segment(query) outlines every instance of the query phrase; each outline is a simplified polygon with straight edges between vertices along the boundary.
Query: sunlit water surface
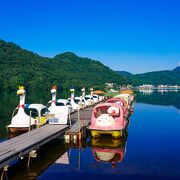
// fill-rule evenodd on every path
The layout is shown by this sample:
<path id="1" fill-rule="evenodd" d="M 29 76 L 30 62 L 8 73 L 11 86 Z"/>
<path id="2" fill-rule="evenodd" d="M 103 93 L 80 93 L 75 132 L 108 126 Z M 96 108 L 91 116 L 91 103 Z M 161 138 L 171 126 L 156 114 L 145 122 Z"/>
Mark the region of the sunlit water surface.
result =
<path id="1" fill-rule="evenodd" d="M 119 140 L 113 140 L 105 136 L 104 139 L 96 140 L 88 138 L 84 144 L 80 146 L 69 147 L 60 139 L 58 139 L 41 148 L 36 159 L 32 159 L 30 168 L 26 168 L 27 161 L 25 160 L 10 168 L 9 175 L 8 173 L 10 179 L 74 179 L 126 179 L 180 179 L 180 107 L 180 92 L 156 92 L 152 93 L 138 93 L 136 97 L 136 102 L 134 105 L 134 113 L 130 119 L 130 123 L 126 135 Z M 6 140 L 7 135 L 2 126 L 1 140 Z"/>

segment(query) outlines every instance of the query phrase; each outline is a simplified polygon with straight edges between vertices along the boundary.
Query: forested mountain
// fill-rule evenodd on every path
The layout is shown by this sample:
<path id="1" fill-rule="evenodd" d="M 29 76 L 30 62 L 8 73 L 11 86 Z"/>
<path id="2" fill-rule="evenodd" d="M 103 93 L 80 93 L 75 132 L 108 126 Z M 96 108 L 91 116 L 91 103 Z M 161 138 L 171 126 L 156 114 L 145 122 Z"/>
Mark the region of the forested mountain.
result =
<path id="1" fill-rule="evenodd" d="M 169 70 L 166 70 L 162 71 L 157 71 L 140 74 L 137 74 L 133 76 L 133 79 L 131 79 L 134 84 L 151 84 L 155 85 L 164 84 L 176 85 L 180 85 L 180 71 Z M 136 83 L 135 81 L 136 79 Z"/>
<path id="2" fill-rule="evenodd" d="M 125 77 L 127 77 L 129 83 L 136 86 L 136 85 L 149 84 L 158 85 L 163 84 L 176 85 L 180 85 L 180 65 L 172 70 L 157 71 L 144 73 L 140 74 L 132 74 L 128 72 L 124 71 L 115 71 L 119 74 Z"/>
<path id="3" fill-rule="evenodd" d="M 52 85 L 56 85 L 61 88 L 61 92 L 68 92 L 69 86 L 74 86 L 77 91 L 81 91 L 79 90 L 84 86 L 88 88 L 92 87 L 104 89 L 104 83 L 108 82 L 110 83 L 125 84 L 129 83 L 135 85 L 148 84 L 152 84 L 156 85 L 161 84 L 176 84 L 180 85 L 180 66 L 171 71 L 159 71 L 140 74 L 133 75 L 133 74 L 126 72 L 116 72 L 105 66 L 98 61 L 93 60 L 86 58 L 82 58 L 72 53 L 68 52 L 58 55 L 53 58 L 42 57 L 32 52 L 26 50 L 13 43 L 8 43 L 0 39 L 0 91 L 13 91 L 17 90 L 19 85 L 24 85 L 27 91 L 33 89 L 46 92 L 50 90 Z"/>
<path id="4" fill-rule="evenodd" d="M 133 75 L 132 73 L 125 71 L 115 71 L 120 75 L 125 77 L 129 77 Z"/>
<path id="5" fill-rule="evenodd" d="M 180 74 L 180 66 L 178 66 L 172 70 L 175 72 L 179 72 Z"/>
<path id="6" fill-rule="evenodd" d="M 62 86 L 61 91 L 68 91 L 69 87 L 72 86 L 79 89 L 84 86 L 89 88 L 91 86 L 103 88 L 105 82 L 111 82 L 119 84 L 123 84 L 127 82 L 127 80 L 115 72 L 98 61 L 93 60 L 86 58 L 82 58 L 70 52 L 57 55 L 53 58 L 42 57 L 32 52 L 25 50 L 13 43 L 8 43 L 0 39 L 0 90 L 12 91 L 16 90 L 19 85 L 24 85 L 28 91 L 30 89 L 35 89 L 41 91 L 49 91 L 52 85 Z"/>

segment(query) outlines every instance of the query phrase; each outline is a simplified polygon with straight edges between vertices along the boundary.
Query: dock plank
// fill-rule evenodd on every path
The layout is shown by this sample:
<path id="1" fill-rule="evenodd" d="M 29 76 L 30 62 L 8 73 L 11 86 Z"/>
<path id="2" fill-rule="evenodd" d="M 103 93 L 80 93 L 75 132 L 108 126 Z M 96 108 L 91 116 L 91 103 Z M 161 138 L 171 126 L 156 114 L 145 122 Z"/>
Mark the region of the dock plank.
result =
<path id="1" fill-rule="evenodd" d="M 19 158 L 19 157 L 23 156 L 28 153 L 32 150 L 38 148 L 44 144 L 64 133 L 69 127 L 68 125 L 45 125 L 41 127 L 11 139 L 4 142 L 0 143 L 0 168 L 8 164 L 14 160 Z"/>
<path id="2" fill-rule="evenodd" d="M 81 129 L 82 127 L 86 127 L 90 123 L 92 111 L 94 107 L 93 106 L 85 108 L 79 111 L 79 115 L 80 119 L 78 121 L 78 112 L 71 114 L 72 126 L 70 127 L 67 125 L 53 125 L 47 124 L 43 126 L 23 134 L 8 140 L 1 143 L 0 144 L 0 168 L 1 168 L 10 163 L 14 160 L 18 159 L 23 156 L 27 154 L 31 151 L 39 148 L 46 143 L 64 133 L 67 134 L 74 133 L 78 133 Z"/>
<path id="3" fill-rule="evenodd" d="M 54 125 L 53 130 L 51 130 L 52 126 L 45 125 L 45 126 L 31 131 L 21 135 L 14 138 L 10 139 L 7 141 L 0 143 L 0 152 L 4 149 L 14 148 L 17 147 L 15 146 L 20 147 L 18 146 L 24 144 L 28 142 L 29 143 L 32 138 L 32 142 L 33 141 L 37 138 L 44 137 L 44 135 L 48 135 L 49 131 L 51 133 L 50 131 L 54 131 L 56 127 Z M 47 127 L 49 128 L 46 128 Z"/>
<path id="4" fill-rule="evenodd" d="M 78 112 L 75 112 L 72 116 L 71 114 L 72 125 L 70 129 L 66 131 L 65 135 L 66 134 L 74 134 L 79 132 L 83 126 L 88 126 L 91 120 L 92 111 L 94 107 L 95 106 L 91 106 L 81 110 L 80 112 L 79 110 L 79 115 L 80 119 L 78 121 Z"/>

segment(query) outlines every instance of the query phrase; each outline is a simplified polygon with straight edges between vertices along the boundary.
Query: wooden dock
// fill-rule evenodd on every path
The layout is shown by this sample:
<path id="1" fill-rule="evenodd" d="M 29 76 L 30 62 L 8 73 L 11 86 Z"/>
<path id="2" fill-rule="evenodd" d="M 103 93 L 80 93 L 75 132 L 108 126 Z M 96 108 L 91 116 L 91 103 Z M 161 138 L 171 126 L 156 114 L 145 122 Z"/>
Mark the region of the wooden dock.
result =
<path id="1" fill-rule="evenodd" d="M 69 137 L 69 143 L 71 143 L 72 137 L 75 138 L 76 142 L 82 143 L 81 142 L 81 141 L 86 134 L 86 129 L 90 122 L 93 106 L 79 110 L 71 115 L 71 122 L 72 122 L 71 126 L 67 125 L 51 125 L 47 124 L 43 126 L 23 134 L 8 140 L 1 143 L 0 144 L 0 169 L 4 168 L 3 169 L 3 172 L 7 171 L 9 165 L 15 160 L 17 160 L 27 155 L 30 157 L 32 152 L 39 149 L 41 146 L 45 144 L 63 134 L 65 134 L 65 138 Z M 2 175 L 1 178 L 2 180 Z"/>
<path id="2" fill-rule="evenodd" d="M 20 158 L 29 153 L 33 150 L 37 150 L 38 149 L 43 145 L 62 134 L 70 127 L 67 125 L 45 125 L 41 127 L 23 134 L 8 140 L 1 143 L 0 144 L 0 168 L 5 167 L 3 166 L 9 165 L 12 161 Z"/>
<path id="3" fill-rule="evenodd" d="M 93 106 L 92 106 L 85 108 L 81 110 L 78 112 L 76 112 L 73 114 L 71 116 L 72 125 L 70 129 L 65 132 L 65 136 L 66 140 L 70 140 L 68 141 L 75 140 L 80 140 L 84 137 L 86 136 L 86 129 L 89 124 L 90 124 L 92 111 L 93 110 Z"/>

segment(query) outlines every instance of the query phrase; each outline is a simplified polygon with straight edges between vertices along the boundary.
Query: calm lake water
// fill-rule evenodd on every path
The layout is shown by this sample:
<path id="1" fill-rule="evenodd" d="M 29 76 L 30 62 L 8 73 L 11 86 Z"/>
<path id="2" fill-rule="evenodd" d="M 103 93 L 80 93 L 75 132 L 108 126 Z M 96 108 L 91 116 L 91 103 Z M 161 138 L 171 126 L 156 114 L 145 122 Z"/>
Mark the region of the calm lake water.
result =
<path id="1" fill-rule="evenodd" d="M 134 105 L 134 113 L 130 119 L 130 124 L 127 131 L 126 136 L 118 140 L 113 140 L 106 137 L 102 139 L 96 140 L 88 138 L 81 146 L 77 146 L 71 147 L 65 144 L 62 139 L 57 139 L 45 146 L 39 150 L 37 158 L 32 159 L 30 168 L 26 168 L 27 159 L 20 162 L 15 166 L 11 167 L 8 173 L 9 179 L 37 179 L 41 180 L 46 179 L 81 179 L 83 178 L 87 180 L 94 179 L 142 179 L 180 179 L 180 92 L 164 92 L 143 92 L 137 93 L 136 102 Z M 1 101 L 0 108 L 3 113 L 7 111 L 7 115 L 0 115 L 1 121 L 3 125 L 1 127 L 1 141 L 6 140 L 7 136 L 5 129 L 5 125 L 9 121 L 5 118 L 11 117 L 10 111 L 15 103 L 14 101 L 8 111 L 4 109 L 8 107 L 3 106 Z M 1 98 L 7 101 L 8 97 L 4 98 Z"/>

